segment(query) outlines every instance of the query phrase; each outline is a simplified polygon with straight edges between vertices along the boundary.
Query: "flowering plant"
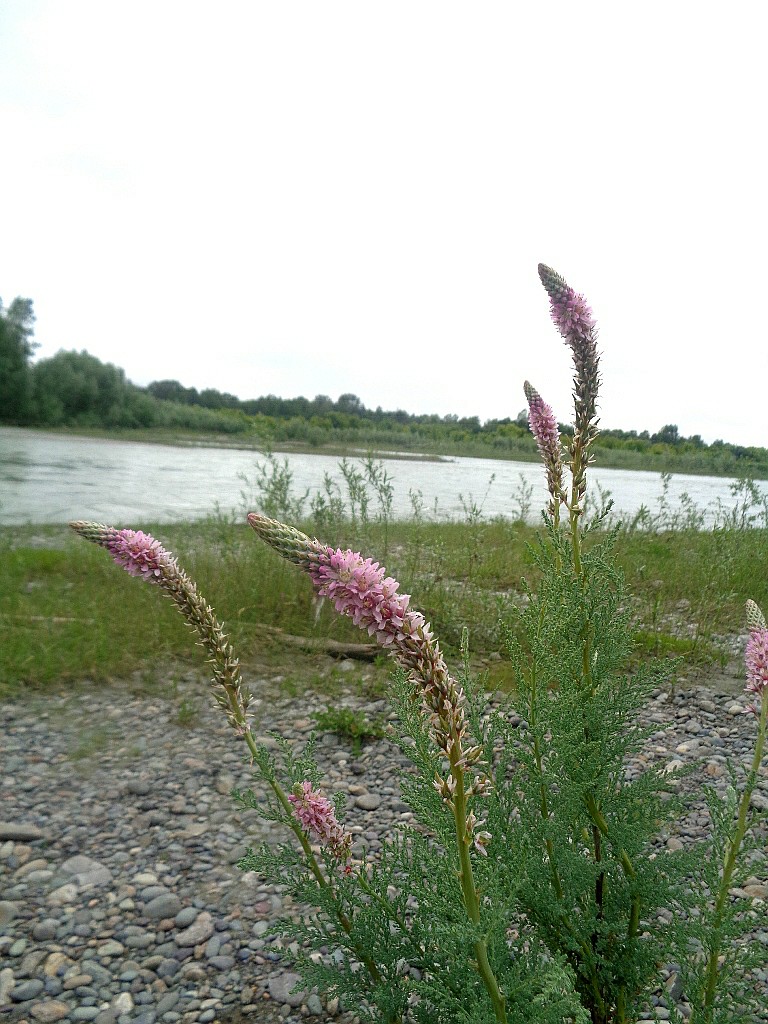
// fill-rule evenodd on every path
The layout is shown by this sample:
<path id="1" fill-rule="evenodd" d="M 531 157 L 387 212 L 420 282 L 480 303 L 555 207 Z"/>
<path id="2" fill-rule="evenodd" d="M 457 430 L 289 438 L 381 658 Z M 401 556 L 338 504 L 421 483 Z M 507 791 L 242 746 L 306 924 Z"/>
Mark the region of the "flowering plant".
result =
<path id="1" fill-rule="evenodd" d="M 175 558 L 148 534 L 89 523 L 72 523 L 78 534 L 105 547 L 121 567 L 153 584 L 175 603 L 210 656 L 216 699 L 249 750 L 261 792 L 236 793 L 237 799 L 290 829 L 294 842 L 249 852 L 240 865 L 279 880 L 316 912 L 284 926 L 299 945 L 304 980 L 353 1007 L 362 1019 L 389 1022 L 584 1022 L 622 1024 L 639 1019 L 659 981 L 661 964 L 679 959 L 688 1013 L 696 1024 L 738 1019 L 755 1003 L 748 987 L 754 952 L 738 940 L 746 925 L 731 899 L 745 851 L 757 845 L 749 806 L 764 754 L 768 705 L 768 630 L 760 609 L 748 602 L 747 686 L 757 726 L 752 765 L 727 802 L 710 793 L 712 840 L 694 851 L 661 854 L 654 842 L 662 825 L 681 811 L 667 775 L 652 768 L 633 778 L 624 769 L 648 739 L 637 714 L 665 671 L 651 665 L 628 671 L 631 642 L 627 592 L 611 555 L 615 534 L 583 516 L 600 381 L 595 321 L 585 300 L 550 268 L 539 266 L 554 323 L 574 356 L 574 431 L 565 449 L 553 410 L 526 381 L 531 428 L 545 467 L 550 497 L 535 558 L 542 578 L 506 634 L 506 650 L 515 671 L 514 697 L 488 699 L 471 677 L 466 633 L 459 670 L 452 674 L 430 625 L 380 564 L 353 551 L 332 548 L 274 519 L 251 512 L 247 521 L 258 536 L 309 576 L 317 592 L 380 644 L 395 664 L 391 693 L 400 747 L 413 768 L 401 777 L 401 790 L 420 826 L 393 835 L 377 857 L 355 857 L 339 803 L 328 797 L 310 745 L 298 754 L 282 743 L 276 755 L 258 744 L 251 729 L 248 692 L 223 627 Z M 676 910 L 667 926 L 654 921 L 661 908 Z M 322 946 L 334 956 L 307 955 Z"/>

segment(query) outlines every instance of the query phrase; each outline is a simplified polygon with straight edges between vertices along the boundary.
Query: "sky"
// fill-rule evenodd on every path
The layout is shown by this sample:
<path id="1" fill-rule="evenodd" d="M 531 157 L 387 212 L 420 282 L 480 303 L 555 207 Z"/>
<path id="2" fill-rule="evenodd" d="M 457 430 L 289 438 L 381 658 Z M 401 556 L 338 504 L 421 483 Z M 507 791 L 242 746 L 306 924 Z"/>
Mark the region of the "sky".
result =
<path id="1" fill-rule="evenodd" d="M 603 380 L 600 409 L 603 427 L 653 431 L 675 422 L 681 434 L 768 447 L 768 351 L 760 304 L 768 277 L 765 136 L 768 65 L 763 52 L 768 18 L 763 2 L 495 2 L 303 2 L 136 0 L 128 6 L 100 0 L 1 0 L 0 13 L 0 296 L 7 305 L 16 294 L 34 299 L 38 359 L 75 348 L 122 367 L 137 385 L 168 378 L 245 397 L 356 394 L 367 407 L 488 418 L 515 417 L 525 405 L 522 384 L 528 378 L 564 423 L 572 418 L 570 354 L 551 323 L 536 264 L 548 263 L 590 301 L 599 326 Z"/>

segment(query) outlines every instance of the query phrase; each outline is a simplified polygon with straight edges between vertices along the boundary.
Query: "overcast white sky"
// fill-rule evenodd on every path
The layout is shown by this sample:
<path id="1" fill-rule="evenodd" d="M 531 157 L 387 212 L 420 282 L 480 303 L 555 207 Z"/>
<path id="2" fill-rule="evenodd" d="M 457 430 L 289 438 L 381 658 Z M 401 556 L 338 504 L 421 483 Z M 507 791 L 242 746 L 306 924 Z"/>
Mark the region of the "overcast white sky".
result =
<path id="1" fill-rule="evenodd" d="M 75 347 L 117 364 L 139 385 L 166 377 L 247 397 L 356 393 L 368 407 L 501 418 L 524 408 L 523 380 L 528 377 L 564 422 L 571 419 L 569 354 L 552 326 L 535 267 L 545 261 L 588 297 L 598 320 L 603 361 L 602 425 L 642 430 L 676 422 L 682 433 L 768 447 L 768 357 L 766 343 L 766 122 L 768 103 L 764 2 L 464 2 L 211 2 L 75 0 L 3 0 L 0 4 L 0 295 L 7 304 L 16 294 L 34 299 L 40 358 Z"/>

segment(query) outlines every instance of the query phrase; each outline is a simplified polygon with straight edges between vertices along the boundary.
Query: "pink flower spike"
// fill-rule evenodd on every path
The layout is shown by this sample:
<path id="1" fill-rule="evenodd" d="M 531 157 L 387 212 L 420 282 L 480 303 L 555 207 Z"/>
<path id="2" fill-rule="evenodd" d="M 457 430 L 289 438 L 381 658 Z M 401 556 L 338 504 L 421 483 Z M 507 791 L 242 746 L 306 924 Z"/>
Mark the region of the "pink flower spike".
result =
<path id="1" fill-rule="evenodd" d="M 214 697 L 239 735 L 245 735 L 250 729 L 250 713 L 248 709 L 252 699 L 242 680 L 238 661 L 221 623 L 217 619 L 212 608 L 198 591 L 196 585 L 179 566 L 175 558 L 152 536 L 141 531 L 118 529 L 104 524 L 84 521 L 75 521 L 68 524 L 81 537 L 106 549 L 117 564 L 132 576 L 141 578 L 158 585 L 162 593 L 173 601 L 187 622 L 198 635 L 200 644 L 207 650 L 216 686 Z"/>
<path id="2" fill-rule="evenodd" d="M 547 472 L 548 487 L 553 503 L 566 499 L 563 489 L 563 471 L 559 427 L 552 408 L 542 398 L 529 382 L 525 380 L 524 389 L 529 406 L 529 423 Z"/>
<path id="3" fill-rule="evenodd" d="M 351 837 L 337 820 L 333 804 L 319 792 L 313 790 L 311 781 L 306 780 L 302 783 L 297 783 L 288 798 L 293 807 L 294 814 L 304 830 L 315 837 L 338 860 L 345 862 L 350 860 Z"/>
<path id="4" fill-rule="evenodd" d="M 364 559 L 358 552 L 328 549 L 316 557 L 306 568 L 320 595 L 330 598 L 338 612 L 351 618 L 358 627 L 365 630 L 384 646 L 398 645 L 408 636 L 427 626 L 421 613 L 409 610 L 410 596 L 398 593 L 399 585 L 393 578 L 385 576 L 385 569 L 369 558 Z"/>
<path id="5" fill-rule="evenodd" d="M 768 687 L 768 628 L 759 628 L 752 632 L 748 641 L 745 654 L 745 661 L 747 672 L 746 692 L 762 696 Z"/>
<path id="6" fill-rule="evenodd" d="M 576 293 L 558 273 L 543 264 L 538 264 L 539 276 L 550 298 L 552 320 L 563 338 L 571 346 L 579 344 L 583 339 L 587 339 L 596 325 L 592 311 L 583 295 Z"/>
<path id="7" fill-rule="evenodd" d="M 173 563 L 173 558 L 163 547 L 160 542 L 144 532 L 125 529 L 117 531 L 115 535 L 107 540 L 104 546 L 110 551 L 116 563 L 127 571 L 129 575 L 142 578 L 151 582 L 159 582 L 164 573 Z"/>

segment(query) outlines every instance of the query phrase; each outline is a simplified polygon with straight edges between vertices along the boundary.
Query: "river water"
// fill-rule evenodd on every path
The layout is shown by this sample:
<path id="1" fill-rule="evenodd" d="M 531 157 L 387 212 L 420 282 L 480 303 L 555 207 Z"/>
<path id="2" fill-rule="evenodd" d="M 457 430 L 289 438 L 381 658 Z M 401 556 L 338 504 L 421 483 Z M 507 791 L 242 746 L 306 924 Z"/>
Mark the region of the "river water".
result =
<path id="1" fill-rule="evenodd" d="M 243 489 L 255 494 L 239 477 L 239 473 L 254 481 L 259 454 L 253 451 L 200 447 L 178 447 L 108 439 L 96 439 L 12 428 L 0 428 L 0 525 L 63 523 L 76 518 L 138 528 L 144 524 L 196 519 L 212 513 L 217 505 L 222 511 L 241 510 Z M 539 464 L 465 458 L 439 462 L 395 458 L 382 460 L 394 487 L 393 511 L 400 519 L 413 514 L 409 492 L 421 491 L 426 514 L 442 519 L 464 518 L 466 507 L 474 503 L 486 517 L 517 515 L 522 482 L 533 488 L 528 519 L 536 520 L 547 499 L 544 471 Z M 655 512 L 662 489 L 659 473 L 604 469 L 591 472 L 591 479 L 610 491 L 618 513 L 634 514 L 643 504 Z M 667 493 L 671 506 L 679 506 L 681 495 L 686 492 L 712 523 L 718 500 L 728 508 L 736 503 L 725 477 L 673 476 Z M 326 472 L 338 481 L 345 497 L 347 492 L 335 457 L 315 454 L 287 454 L 296 495 L 321 488 Z M 256 498 L 250 499 L 248 507 L 258 512 Z"/>

